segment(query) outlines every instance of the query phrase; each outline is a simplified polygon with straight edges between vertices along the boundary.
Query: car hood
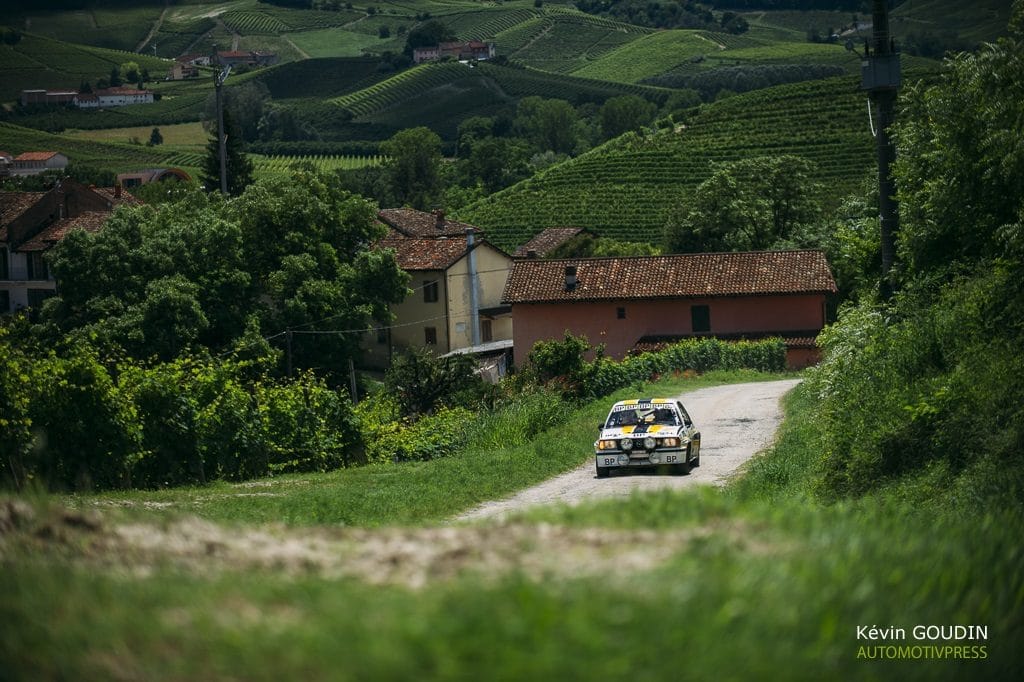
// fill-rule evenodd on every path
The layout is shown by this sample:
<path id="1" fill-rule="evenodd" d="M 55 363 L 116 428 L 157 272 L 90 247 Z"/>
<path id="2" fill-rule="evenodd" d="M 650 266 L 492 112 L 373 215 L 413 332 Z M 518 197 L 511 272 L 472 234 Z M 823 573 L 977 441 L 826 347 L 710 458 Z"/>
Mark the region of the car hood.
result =
<path id="1" fill-rule="evenodd" d="M 615 439 L 627 436 L 641 437 L 651 435 L 658 437 L 665 437 L 677 435 L 680 432 L 681 428 L 677 426 L 663 425 L 640 425 L 636 426 L 627 426 L 619 428 L 602 429 L 601 436 L 602 439 Z"/>

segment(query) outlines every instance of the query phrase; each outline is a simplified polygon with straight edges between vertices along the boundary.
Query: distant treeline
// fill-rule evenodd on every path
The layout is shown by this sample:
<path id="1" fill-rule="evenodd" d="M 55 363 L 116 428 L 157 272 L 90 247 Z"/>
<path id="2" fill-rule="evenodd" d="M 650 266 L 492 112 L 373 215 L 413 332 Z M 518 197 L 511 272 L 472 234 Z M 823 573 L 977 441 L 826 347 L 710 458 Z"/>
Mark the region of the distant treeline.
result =
<path id="1" fill-rule="evenodd" d="M 741 11 L 763 10 L 832 11 L 853 11 L 871 13 L 871 3 L 865 0 L 707 0 L 704 2 L 717 10 L 723 10 L 727 9 Z M 890 0 L 890 6 L 899 5 L 899 1 L 894 2 Z"/>

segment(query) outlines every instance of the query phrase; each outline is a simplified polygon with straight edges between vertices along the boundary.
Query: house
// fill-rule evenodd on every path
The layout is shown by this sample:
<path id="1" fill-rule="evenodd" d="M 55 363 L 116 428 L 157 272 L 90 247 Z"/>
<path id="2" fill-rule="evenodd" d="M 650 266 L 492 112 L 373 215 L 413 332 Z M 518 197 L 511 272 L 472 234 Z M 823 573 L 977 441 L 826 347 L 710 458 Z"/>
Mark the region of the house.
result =
<path id="1" fill-rule="evenodd" d="M 43 89 L 33 89 L 29 90 L 22 90 L 20 96 L 20 102 L 22 106 L 37 105 L 59 105 L 72 103 L 78 92 L 71 90 L 52 91 Z"/>
<path id="2" fill-rule="evenodd" d="M 473 40 L 465 42 L 443 42 L 438 45 L 415 48 L 413 52 L 413 61 L 417 64 L 429 61 L 433 61 L 445 58 L 450 58 L 462 61 L 475 60 L 480 61 L 493 58 L 496 53 L 495 44 L 491 42 L 485 42 L 477 40 Z"/>
<path id="3" fill-rule="evenodd" d="M 551 227 L 543 230 L 513 252 L 513 258 L 543 258 L 582 235 L 593 235 L 583 227 Z"/>
<path id="4" fill-rule="evenodd" d="M 175 62 L 186 65 L 197 66 L 211 66 L 211 56 L 207 54 L 187 54 L 175 57 Z"/>
<path id="5" fill-rule="evenodd" d="M 512 334 L 510 308 L 501 304 L 501 298 L 512 261 L 511 256 L 481 238 L 473 226 L 445 219 L 443 212 L 428 213 L 411 209 L 385 209 L 378 212 L 378 218 L 388 229 L 388 234 L 373 247 L 393 249 L 399 267 L 412 275 L 408 287 L 413 291 L 404 301 L 391 307 L 393 322 L 375 331 L 364 343 L 368 365 L 381 368 L 388 366 L 394 353 L 405 348 L 426 347 L 440 355 L 462 350 L 476 355 L 505 352 L 511 345 Z M 473 303 L 476 303 L 478 327 L 474 330 Z"/>
<path id="6" fill-rule="evenodd" d="M 10 176 L 12 172 L 14 155 L 5 151 L 0 151 L 0 177 L 5 177 Z"/>
<path id="7" fill-rule="evenodd" d="M 168 80 L 181 80 L 189 78 L 194 78 L 199 76 L 199 70 L 196 64 L 176 60 L 169 69 L 168 76 Z"/>
<path id="8" fill-rule="evenodd" d="M 192 178 L 188 173 L 178 168 L 155 168 L 126 173 L 121 173 L 117 175 L 117 184 L 127 189 L 131 189 L 151 182 L 176 181 L 190 182 Z"/>
<path id="9" fill-rule="evenodd" d="M 651 349 L 654 345 L 687 338 L 754 339 L 777 336 L 787 341 L 787 364 L 794 369 L 815 363 L 819 353 L 813 341 L 826 323 L 826 298 L 837 290 L 823 252 L 808 250 L 549 260 L 529 259 L 515 260 L 502 300 L 512 308 L 515 362 L 520 365 L 537 341 L 563 338 L 566 332 L 585 336 L 593 344 L 604 344 L 606 355 L 620 359 L 633 350 Z"/>
<path id="10" fill-rule="evenodd" d="M 56 292 L 56 283 L 48 267 L 44 254 L 73 229 L 99 230 L 117 206 L 124 204 L 139 204 L 138 200 L 117 187 L 111 188 L 88 187 L 74 181 L 65 179 L 48 192 L 0 192 L 0 314 L 37 306 Z"/>
<path id="11" fill-rule="evenodd" d="M 74 104 L 79 108 L 102 108 L 151 103 L 154 101 L 154 95 L 152 91 L 126 87 L 111 87 L 113 88 L 98 89 L 91 93 L 80 93 L 75 95 Z"/>
<path id="12" fill-rule="evenodd" d="M 255 51 L 220 51 L 216 53 L 211 61 L 221 66 L 238 66 L 242 65 L 252 67 L 260 67 L 273 65 L 278 62 L 278 56 L 274 53 Z"/>
<path id="13" fill-rule="evenodd" d="M 67 167 L 69 159 L 61 153 L 53 151 L 42 151 L 38 152 L 25 152 L 13 158 L 10 165 L 10 174 L 16 176 L 24 176 L 35 175 L 52 170 L 61 170 Z"/>

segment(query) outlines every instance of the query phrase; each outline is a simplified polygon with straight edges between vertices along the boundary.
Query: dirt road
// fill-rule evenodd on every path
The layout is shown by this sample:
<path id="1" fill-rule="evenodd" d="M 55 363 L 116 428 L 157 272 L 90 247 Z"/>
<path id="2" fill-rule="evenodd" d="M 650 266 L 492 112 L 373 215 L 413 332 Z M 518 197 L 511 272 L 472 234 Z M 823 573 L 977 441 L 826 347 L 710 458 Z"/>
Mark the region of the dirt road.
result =
<path id="1" fill-rule="evenodd" d="M 597 479 L 592 458 L 580 467 L 521 492 L 510 498 L 489 502 L 459 516 L 454 520 L 499 519 L 528 507 L 558 503 L 574 504 L 587 499 L 614 497 L 626 497 L 636 490 L 675 489 L 701 484 L 721 485 L 748 459 L 771 443 L 782 417 L 779 401 L 781 396 L 797 384 L 799 380 L 776 381 L 726 385 L 699 390 L 679 396 L 701 432 L 702 440 L 700 467 L 685 476 L 656 475 L 618 472 L 608 479 Z M 589 442 L 580 447 L 591 447 Z"/>

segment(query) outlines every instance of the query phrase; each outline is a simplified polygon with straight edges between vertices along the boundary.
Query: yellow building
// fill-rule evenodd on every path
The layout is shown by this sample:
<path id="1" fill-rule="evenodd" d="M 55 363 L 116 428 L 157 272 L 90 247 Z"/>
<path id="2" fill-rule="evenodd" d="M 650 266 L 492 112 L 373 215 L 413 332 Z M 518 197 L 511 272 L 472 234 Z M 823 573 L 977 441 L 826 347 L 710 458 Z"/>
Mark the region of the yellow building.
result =
<path id="1" fill-rule="evenodd" d="M 393 355 L 407 348 L 424 347 L 441 356 L 453 351 L 481 347 L 484 351 L 497 352 L 511 346 L 512 332 L 510 308 L 501 304 L 505 283 L 512 266 L 511 257 L 479 236 L 473 226 L 445 219 L 441 212 L 426 213 L 409 209 L 386 209 L 379 212 L 378 218 L 389 227 L 388 235 L 375 247 L 394 249 L 398 266 L 410 274 L 410 295 L 401 303 L 392 306 L 393 320 L 390 325 L 379 329 L 364 342 L 368 365 L 382 368 L 388 366 Z"/>

